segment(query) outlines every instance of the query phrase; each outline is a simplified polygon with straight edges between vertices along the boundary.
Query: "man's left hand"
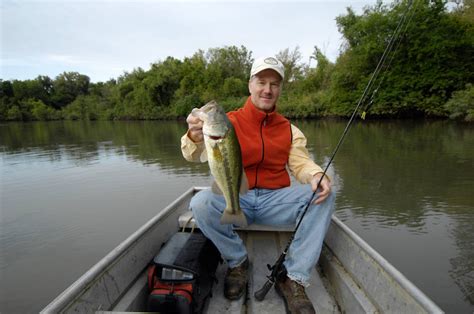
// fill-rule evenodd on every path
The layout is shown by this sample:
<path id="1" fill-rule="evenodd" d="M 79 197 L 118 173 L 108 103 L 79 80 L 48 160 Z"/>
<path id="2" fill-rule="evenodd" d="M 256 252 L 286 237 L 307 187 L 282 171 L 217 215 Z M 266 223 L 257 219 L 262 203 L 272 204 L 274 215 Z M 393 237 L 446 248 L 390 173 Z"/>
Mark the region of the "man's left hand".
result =
<path id="1" fill-rule="evenodd" d="M 316 195 L 317 196 L 315 202 L 314 200 L 314 204 L 319 204 L 323 202 L 330 195 L 331 189 L 331 183 L 329 179 L 325 176 L 322 180 L 319 187 L 318 192 Z M 318 173 L 313 176 L 313 177 L 311 181 L 312 190 L 316 192 L 317 185 L 322 175 L 322 173 Z"/>

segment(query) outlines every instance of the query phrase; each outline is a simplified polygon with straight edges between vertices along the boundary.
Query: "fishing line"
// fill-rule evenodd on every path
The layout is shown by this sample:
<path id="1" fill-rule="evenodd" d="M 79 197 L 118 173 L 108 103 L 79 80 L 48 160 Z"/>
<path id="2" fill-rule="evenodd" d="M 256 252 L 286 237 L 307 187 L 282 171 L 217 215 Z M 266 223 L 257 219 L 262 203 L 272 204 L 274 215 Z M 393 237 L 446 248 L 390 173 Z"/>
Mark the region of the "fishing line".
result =
<path id="1" fill-rule="evenodd" d="M 324 170 L 322 175 L 317 184 L 316 189 L 312 194 L 310 199 L 306 205 L 302 214 L 285 248 L 273 266 L 266 264 L 271 273 L 261 289 L 255 292 L 254 296 L 259 301 L 263 300 L 270 289 L 274 284 L 278 275 L 280 274 L 285 257 L 300 225 L 320 186 L 332 162 L 352 124 L 362 104 L 366 98 L 369 90 L 372 88 L 388 55 L 392 50 L 395 42 L 400 35 L 400 31 L 402 28 L 408 14 L 412 8 L 413 4 L 413 0 L 409 0 L 406 10 L 402 16 L 395 30 L 392 34 L 390 40 L 385 49 L 369 81 L 364 90 L 362 95 L 359 99 L 357 104 L 329 160 Z"/>
<path id="2" fill-rule="evenodd" d="M 389 52 L 391 55 L 388 63 L 384 71 L 381 79 L 380 79 L 376 88 L 372 90 L 369 102 L 362 111 L 361 118 L 365 119 L 367 113 L 373 105 L 376 95 L 380 88 L 382 83 L 383 82 L 395 56 L 396 52 L 401 44 L 403 35 L 405 34 L 412 19 L 416 10 L 416 3 L 413 7 L 413 10 L 410 10 L 410 3 L 406 6 L 406 10 L 404 14 L 400 20 L 395 30 L 391 36 L 397 38 L 397 42 L 395 48 Z M 406 15 L 409 14 L 409 16 L 405 24 Z M 402 32 L 401 30 L 404 25 L 404 29 Z"/>

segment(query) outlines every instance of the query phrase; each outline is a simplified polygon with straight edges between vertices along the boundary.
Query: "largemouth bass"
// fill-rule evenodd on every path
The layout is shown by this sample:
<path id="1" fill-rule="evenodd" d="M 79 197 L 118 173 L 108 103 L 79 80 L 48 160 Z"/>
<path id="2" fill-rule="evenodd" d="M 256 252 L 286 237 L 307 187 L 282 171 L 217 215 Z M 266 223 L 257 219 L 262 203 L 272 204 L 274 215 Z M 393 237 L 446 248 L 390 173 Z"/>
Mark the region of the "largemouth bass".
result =
<path id="1" fill-rule="evenodd" d="M 247 220 L 241 209 L 239 199 L 239 194 L 247 193 L 248 185 L 243 167 L 240 146 L 234 129 L 223 108 L 214 101 L 212 101 L 198 109 L 193 109 L 192 114 L 203 120 L 203 133 L 209 167 L 214 179 L 212 186 L 213 192 L 224 195 L 226 203 L 226 207 L 221 218 L 221 224 L 232 224 L 240 226 L 247 226 Z"/>

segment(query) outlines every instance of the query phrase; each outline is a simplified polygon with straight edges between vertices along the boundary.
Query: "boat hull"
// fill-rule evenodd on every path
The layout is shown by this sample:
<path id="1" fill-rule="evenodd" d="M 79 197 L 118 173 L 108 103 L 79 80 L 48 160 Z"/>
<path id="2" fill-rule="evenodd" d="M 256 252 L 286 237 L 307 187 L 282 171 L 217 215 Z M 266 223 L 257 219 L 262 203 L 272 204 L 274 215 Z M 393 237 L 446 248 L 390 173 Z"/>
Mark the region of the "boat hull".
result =
<path id="1" fill-rule="evenodd" d="M 333 215 L 320 259 L 313 272 L 307 293 L 318 313 L 337 313 L 341 312 L 360 313 L 442 313 L 442 310 L 380 255 L 337 218 Z M 182 227 L 190 228 L 193 224 L 189 213 L 189 202 L 192 196 L 203 188 L 191 188 L 171 204 L 164 209 L 95 265 L 44 309 L 42 313 L 75 312 L 83 313 L 133 312 L 146 311 L 147 290 L 146 267 L 167 240 Z M 253 225 L 243 229 L 238 229 L 239 234 L 245 242 L 251 263 L 250 270 L 251 275 L 246 298 L 235 301 L 226 300 L 223 295 L 223 279 L 226 268 L 225 263 L 219 266 L 217 273 L 219 280 L 207 309 L 208 313 L 279 313 L 284 313 L 285 309 L 283 302 L 272 289 L 261 303 L 253 298 L 253 293 L 263 285 L 269 272 L 266 265 L 274 262 L 282 251 L 291 235 L 292 227 L 282 228 Z"/>

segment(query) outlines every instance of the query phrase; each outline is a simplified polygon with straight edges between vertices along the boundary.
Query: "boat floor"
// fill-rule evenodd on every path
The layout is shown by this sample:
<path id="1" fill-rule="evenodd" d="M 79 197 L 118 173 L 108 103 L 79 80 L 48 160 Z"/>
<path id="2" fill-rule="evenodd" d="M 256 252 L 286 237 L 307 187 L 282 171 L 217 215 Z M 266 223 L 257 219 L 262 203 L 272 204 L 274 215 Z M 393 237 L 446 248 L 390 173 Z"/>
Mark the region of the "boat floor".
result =
<path id="1" fill-rule="evenodd" d="M 265 282 L 269 273 L 267 264 L 273 264 L 283 250 L 291 233 L 285 232 L 251 231 L 238 231 L 247 248 L 250 262 L 249 272 L 250 276 L 246 295 L 238 301 L 231 301 L 225 298 L 223 294 L 224 277 L 227 267 L 225 262 L 219 265 L 216 273 L 218 281 L 213 288 L 213 292 L 207 307 L 206 313 L 270 313 L 274 314 L 285 313 L 285 306 L 283 300 L 277 294 L 273 287 L 263 301 L 257 301 L 254 297 L 254 292 L 261 288 Z M 315 308 L 317 313 L 340 313 L 339 307 L 332 295 L 329 282 L 321 271 L 320 267 L 316 266 L 312 274 L 309 286 L 306 291 Z M 97 311 L 101 313 L 136 312 L 144 311 L 146 307 L 146 275 L 144 271 L 133 287 L 129 291 L 116 306 L 113 311 Z M 130 293 L 135 289 L 136 293 Z M 134 298 L 138 300 L 129 301 Z M 135 304 L 130 307 L 130 303 Z"/>
<path id="2" fill-rule="evenodd" d="M 260 289 L 266 281 L 266 277 L 269 273 L 267 265 L 275 262 L 286 245 L 290 235 L 289 233 L 277 232 L 264 232 L 252 231 L 241 234 L 241 238 L 245 241 L 249 256 L 250 262 L 250 278 L 246 296 L 240 300 L 232 302 L 224 298 L 223 293 L 223 281 L 227 266 L 221 264 L 218 270 L 219 281 L 214 291 L 215 298 L 209 303 L 208 313 L 285 313 L 285 306 L 283 300 L 279 297 L 274 288 L 271 289 L 263 301 L 259 302 L 254 297 L 254 292 Z M 305 289 L 314 306 L 317 313 L 340 313 L 339 309 L 335 301 L 330 292 L 329 282 L 321 272 L 321 268 L 317 267 L 313 270 L 310 282 L 310 286 Z"/>

